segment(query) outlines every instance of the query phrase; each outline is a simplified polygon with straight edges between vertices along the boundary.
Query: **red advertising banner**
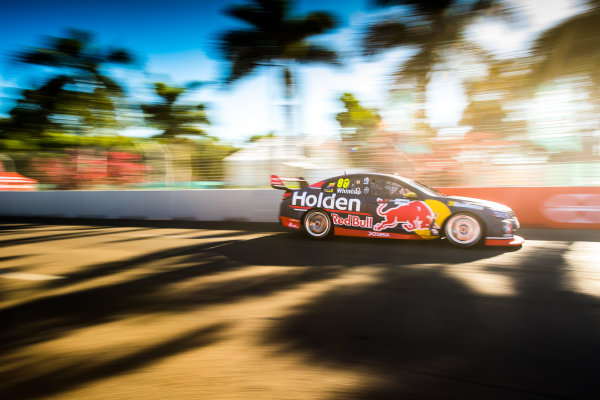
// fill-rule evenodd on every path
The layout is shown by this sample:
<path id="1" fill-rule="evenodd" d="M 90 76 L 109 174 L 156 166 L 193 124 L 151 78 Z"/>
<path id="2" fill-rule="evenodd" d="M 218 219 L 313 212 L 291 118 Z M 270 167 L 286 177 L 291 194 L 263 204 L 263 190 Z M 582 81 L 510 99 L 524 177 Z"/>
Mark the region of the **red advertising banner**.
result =
<path id="1" fill-rule="evenodd" d="M 512 208 L 523 227 L 543 227 L 577 229 L 600 229 L 600 187 L 500 187 L 478 188 L 439 188 L 446 195 L 471 197 L 498 202 Z"/>

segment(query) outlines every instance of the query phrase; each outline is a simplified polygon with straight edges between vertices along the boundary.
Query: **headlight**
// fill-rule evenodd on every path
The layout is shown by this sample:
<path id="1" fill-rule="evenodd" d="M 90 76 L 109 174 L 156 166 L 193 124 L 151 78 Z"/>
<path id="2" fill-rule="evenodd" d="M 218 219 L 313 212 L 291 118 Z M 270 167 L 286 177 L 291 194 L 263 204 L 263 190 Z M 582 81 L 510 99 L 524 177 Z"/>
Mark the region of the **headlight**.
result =
<path id="1" fill-rule="evenodd" d="M 496 217 L 501 219 L 505 219 L 510 218 L 509 214 L 507 212 L 503 211 L 496 210 L 492 210 L 492 214 Z"/>

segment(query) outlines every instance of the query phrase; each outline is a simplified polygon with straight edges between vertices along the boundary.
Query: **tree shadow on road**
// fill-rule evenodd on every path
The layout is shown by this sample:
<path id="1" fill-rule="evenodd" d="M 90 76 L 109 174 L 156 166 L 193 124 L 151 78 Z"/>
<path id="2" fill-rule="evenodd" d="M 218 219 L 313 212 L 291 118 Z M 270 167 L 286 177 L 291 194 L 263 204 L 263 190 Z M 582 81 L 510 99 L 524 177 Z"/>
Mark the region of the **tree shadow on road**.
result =
<path id="1" fill-rule="evenodd" d="M 335 237 L 329 240 L 317 241 L 305 238 L 303 235 L 294 233 L 283 233 L 257 239 L 237 242 L 218 251 L 231 259 L 247 264 L 258 265 L 302 266 L 317 266 L 340 265 L 349 267 L 353 266 L 377 264 L 398 265 L 441 263 L 449 264 L 469 262 L 493 257 L 519 249 L 509 247 L 479 247 L 466 250 L 450 247 L 446 241 L 439 240 L 425 241 L 408 241 L 384 239 L 376 239 L 344 237 Z M 267 251 L 257 251 L 260 247 Z"/>
<path id="2" fill-rule="evenodd" d="M 43 232 L 35 232 L 34 236 L 30 236 L 12 239 L 0 240 L 0 246 L 13 246 L 26 244 L 45 243 L 52 241 L 57 241 L 71 239 L 81 239 L 90 237 L 107 235 L 107 232 L 97 228 L 95 229 L 79 229 L 78 232 L 61 234 L 50 234 Z M 135 228 L 122 231 L 119 233 L 132 232 L 143 230 L 143 228 Z"/>
<path id="3" fill-rule="evenodd" d="M 239 239 L 240 230 L 197 237 L 213 241 L 155 251 L 116 262 L 91 264 L 60 281 L 47 281 L 42 288 L 67 291 L 0 309 L 0 325 L 10 328 L 0 331 L 0 355 L 66 336 L 80 329 L 149 314 L 158 318 L 192 311 L 200 315 L 206 307 L 272 297 L 275 304 L 280 293 L 300 290 L 313 283 L 327 284 L 365 267 L 373 281 L 359 285 L 335 286 L 295 307 L 275 322 L 256 345 L 305 356 L 306 362 L 328 365 L 335 370 L 362 370 L 388 384 L 359 384 L 354 395 L 343 394 L 345 399 L 452 398 L 492 399 L 497 398 L 598 398 L 592 368 L 599 350 L 597 300 L 569 290 L 565 283 L 569 267 L 563 256 L 568 246 L 545 252 L 494 248 L 455 249 L 442 242 L 411 242 L 338 238 L 323 242 L 308 240 L 293 234 L 277 233 L 249 240 Z M 83 383 L 108 378 L 199 346 L 210 346 L 228 327 L 214 324 L 212 329 L 199 328 L 165 340 L 160 344 L 101 363 L 84 364 L 78 357 L 58 371 L 50 366 L 31 367 L 37 363 L 33 355 L 24 366 L 5 365 L 0 371 L 0 393 L 16 394 L 10 398 L 33 398 L 45 392 L 58 395 Z M 469 269 L 482 263 L 486 272 L 500 274 L 515 284 L 511 295 L 482 295 L 448 272 L 455 268 Z M 121 272 L 140 270 L 140 274 L 110 281 Z M 107 278 L 101 285 L 77 288 L 97 278 Z M 182 289 L 177 285 L 195 282 Z M 35 389 L 27 387 L 37 381 Z"/>
<path id="4" fill-rule="evenodd" d="M 570 267 L 563 257 L 568 247 L 549 250 L 542 254 L 528 254 L 515 264 L 487 266 L 490 272 L 497 272 L 514 283 L 515 293 L 508 295 L 481 295 L 445 272 L 453 265 L 424 266 L 429 262 L 446 254 L 423 257 L 423 268 L 400 268 L 390 265 L 379 268 L 376 283 L 356 289 L 330 291 L 311 302 L 300 306 L 271 331 L 264 343 L 281 345 L 281 353 L 293 352 L 304 354 L 308 363 L 327 364 L 333 369 L 350 370 L 354 369 L 367 370 L 375 377 L 389 383 L 374 387 L 367 385 L 350 396 L 347 392 L 339 399 L 395 399 L 412 398 L 461 399 L 520 399 L 559 398 L 598 399 L 600 394 L 600 384 L 597 379 L 597 360 L 600 350 L 598 299 L 568 290 L 567 273 Z"/>
<path id="5" fill-rule="evenodd" d="M 54 367 L 52 362 L 42 363 L 35 366 L 28 365 L 24 367 L 11 369 L 9 378 L 6 374 L 0 373 L 3 379 L 0 385 L 0 394 L 6 399 L 23 399 L 44 398 L 83 386 L 91 382 L 110 377 L 141 368 L 168 357 L 213 344 L 220 340 L 219 335 L 226 329 L 226 325 L 214 325 L 189 331 L 154 345 L 131 352 L 124 352 L 114 348 L 108 361 L 100 361 L 90 357 L 82 357 L 65 366 Z"/>

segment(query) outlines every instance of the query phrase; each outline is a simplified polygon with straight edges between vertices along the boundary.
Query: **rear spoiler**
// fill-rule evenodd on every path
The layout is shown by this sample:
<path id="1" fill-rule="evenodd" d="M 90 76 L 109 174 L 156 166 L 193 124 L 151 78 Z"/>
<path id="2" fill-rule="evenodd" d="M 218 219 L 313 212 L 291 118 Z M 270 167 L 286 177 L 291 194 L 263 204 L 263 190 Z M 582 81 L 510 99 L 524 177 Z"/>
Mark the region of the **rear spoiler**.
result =
<path id="1" fill-rule="evenodd" d="M 276 189 L 289 191 L 301 189 L 308 186 L 308 182 L 304 178 L 300 177 L 296 178 L 282 177 L 275 175 L 271 175 L 270 178 L 271 186 Z M 284 182 L 297 182 L 300 187 L 291 187 L 287 186 Z M 297 185 L 292 185 L 295 186 Z"/>

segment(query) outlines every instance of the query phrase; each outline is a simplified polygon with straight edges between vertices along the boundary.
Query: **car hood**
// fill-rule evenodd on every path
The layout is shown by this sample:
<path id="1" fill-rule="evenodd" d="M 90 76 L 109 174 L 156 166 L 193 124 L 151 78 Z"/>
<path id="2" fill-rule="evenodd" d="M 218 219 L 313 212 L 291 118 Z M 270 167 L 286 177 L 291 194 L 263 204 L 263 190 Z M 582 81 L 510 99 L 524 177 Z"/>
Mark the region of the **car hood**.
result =
<path id="1" fill-rule="evenodd" d="M 501 211 L 508 212 L 512 211 L 510 207 L 502 204 L 490 201 L 473 198 L 458 196 L 448 196 L 447 199 L 448 200 L 466 204 L 482 206 L 491 209 Z"/>

